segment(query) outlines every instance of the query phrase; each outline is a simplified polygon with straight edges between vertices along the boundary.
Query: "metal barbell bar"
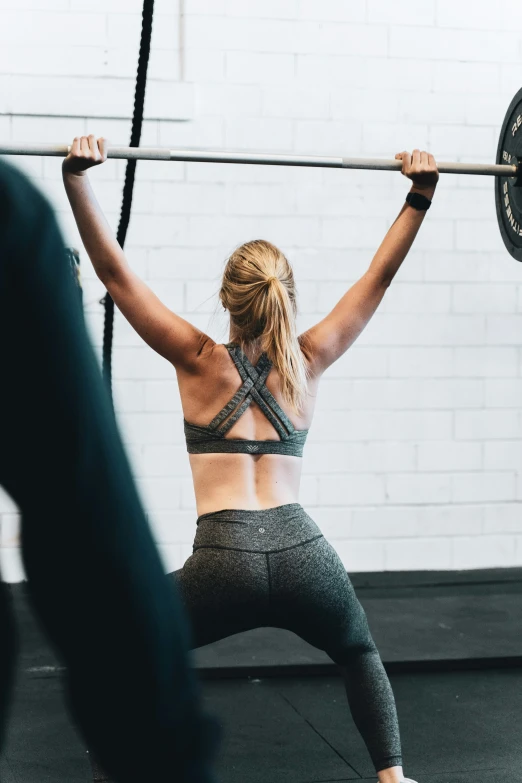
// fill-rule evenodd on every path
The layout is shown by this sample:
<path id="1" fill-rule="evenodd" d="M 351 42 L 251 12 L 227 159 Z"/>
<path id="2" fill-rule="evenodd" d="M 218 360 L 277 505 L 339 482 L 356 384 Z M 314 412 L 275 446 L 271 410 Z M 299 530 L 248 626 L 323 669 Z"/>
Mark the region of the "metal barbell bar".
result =
<path id="1" fill-rule="evenodd" d="M 314 167 L 325 168 L 357 169 L 400 171 L 402 167 L 402 161 L 383 159 L 285 155 L 281 154 L 178 149 L 108 146 L 107 158 L 122 159 L 176 161 L 246 164 Z M 518 165 L 461 163 L 455 162 L 441 162 L 436 164 L 440 173 L 445 173 L 515 177 L 518 173 Z M 0 143 L 0 155 L 18 155 L 66 157 L 71 148 L 67 145 L 44 145 Z"/>

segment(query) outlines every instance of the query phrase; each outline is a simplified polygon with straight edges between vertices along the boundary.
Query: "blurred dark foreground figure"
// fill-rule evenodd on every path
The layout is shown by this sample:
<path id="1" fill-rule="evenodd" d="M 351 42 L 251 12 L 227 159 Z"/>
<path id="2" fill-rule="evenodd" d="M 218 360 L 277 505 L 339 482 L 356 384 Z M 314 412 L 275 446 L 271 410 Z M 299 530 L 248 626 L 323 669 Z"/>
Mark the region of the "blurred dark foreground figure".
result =
<path id="1" fill-rule="evenodd" d="M 220 728 L 216 720 L 202 711 L 199 684 L 190 663 L 191 633 L 176 588 L 166 578 L 139 500 L 94 352 L 88 339 L 75 283 L 65 260 L 63 242 L 49 203 L 24 176 L 0 160 L 0 483 L 21 509 L 23 558 L 32 604 L 48 636 L 67 668 L 67 694 L 72 713 L 91 751 L 118 783 L 214 783 L 211 767 L 219 742 Z M 2 748 L 16 648 L 14 622 L 5 585 L 0 588 L 0 752 Z"/>

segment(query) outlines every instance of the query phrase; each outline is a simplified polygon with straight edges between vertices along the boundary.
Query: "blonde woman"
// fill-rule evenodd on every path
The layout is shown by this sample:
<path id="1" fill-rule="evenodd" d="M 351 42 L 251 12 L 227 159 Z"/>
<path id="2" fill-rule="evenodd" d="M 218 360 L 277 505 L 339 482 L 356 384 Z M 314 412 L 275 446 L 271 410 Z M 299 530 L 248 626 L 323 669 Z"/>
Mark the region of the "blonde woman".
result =
<path id="1" fill-rule="evenodd" d="M 257 239 L 238 248 L 226 262 L 219 297 L 230 316 L 229 344 L 219 344 L 165 306 L 129 266 L 102 213 L 86 176 L 88 168 L 106 160 L 107 142 L 92 136 L 75 138 L 63 166 L 64 183 L 86 251 L 98 275 L 120 310 L 141 337 L 175 368 L 180 389 L 187 447 L 193 477 L 198 517 L 193 552 L 182 568 L 169 576 L 178 586 L 191 623 L 195 648 L 231 635 L 261 626 L 286 628 L 325 652 L 341 668 L 351 713 L 368 749 L 380 783 L 404 783 L 399 727 L 393 692 L 361 606 L 340 558 L 298 501 L 303 449 L 313 416 L 315 398 L 322 373 L 347 351 L 372 317 L 413 242 L 435 190 L 439 175 L 433 156 L 425 152 L 397 153 L 404 175 L 413 181 L 411 193 L 364 275 L 347 292 L 325 318 L 298 337 L 296 329 L 296 292 L 292 269 L 282 252 L 269 242 Z"/>

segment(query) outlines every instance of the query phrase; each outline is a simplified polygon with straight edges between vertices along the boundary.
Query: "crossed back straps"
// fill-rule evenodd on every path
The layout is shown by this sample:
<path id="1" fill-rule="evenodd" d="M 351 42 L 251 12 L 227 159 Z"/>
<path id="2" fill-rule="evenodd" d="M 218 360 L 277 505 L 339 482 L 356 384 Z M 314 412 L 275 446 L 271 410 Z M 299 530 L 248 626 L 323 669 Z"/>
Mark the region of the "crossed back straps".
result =
<path id="1" fill-rule="evenodd" d="M 239 346 L 234 343 L 227 343 L 226 347 L 241 377 L 243 384 L 230 400 L 208 425 L 194 425 L 184 420 L 185 433 L 189 452 L 196 453 L 218 451 L 239 451 L 249 453 L 259 452 L 264 453 L 280 453 L 301 456 L 308 431 L 296 430 L 291 421 L 266 386 L 266 380 L 273 364 L 264 352 L 254 367 Z M 225 438 L 225 435 L 250 405 L 254 400 L 279 434 L 281 440 L 248 441 L 243 439 Z"/>
<path id="2" fill-rule="evenodd" d="M 231 428 L 249 406 L 254 399 L 265 415 L 276 429 L 282 440 L 286 440 L 295 430 L 294 426 L 266 386 L 266 380 L 273 364 L 263 352 L 255 368 L 250 362 L 239 346 L 229 342 L 226 346 L 244 383 L 230 401 L 217 415 L 208 426 L 208 428 L 219 432 L 223 435 Z M 242 403 L 236 412 L 223 426 L 219 426 L 240 403 Z"/>

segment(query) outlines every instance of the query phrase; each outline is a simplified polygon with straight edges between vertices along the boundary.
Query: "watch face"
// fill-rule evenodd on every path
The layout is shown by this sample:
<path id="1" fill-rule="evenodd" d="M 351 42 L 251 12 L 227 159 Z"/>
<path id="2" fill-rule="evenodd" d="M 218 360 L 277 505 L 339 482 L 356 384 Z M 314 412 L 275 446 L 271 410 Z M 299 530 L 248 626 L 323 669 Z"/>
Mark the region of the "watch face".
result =
<path id="1" fill-rule="evenodd" d="M 420 194 L 416 193 L 409 193 L 407 199 L 408 203 L 415 208 L 421 210 L 427 210 L 431 204 L 431 201 L 424 196 Z"/>

